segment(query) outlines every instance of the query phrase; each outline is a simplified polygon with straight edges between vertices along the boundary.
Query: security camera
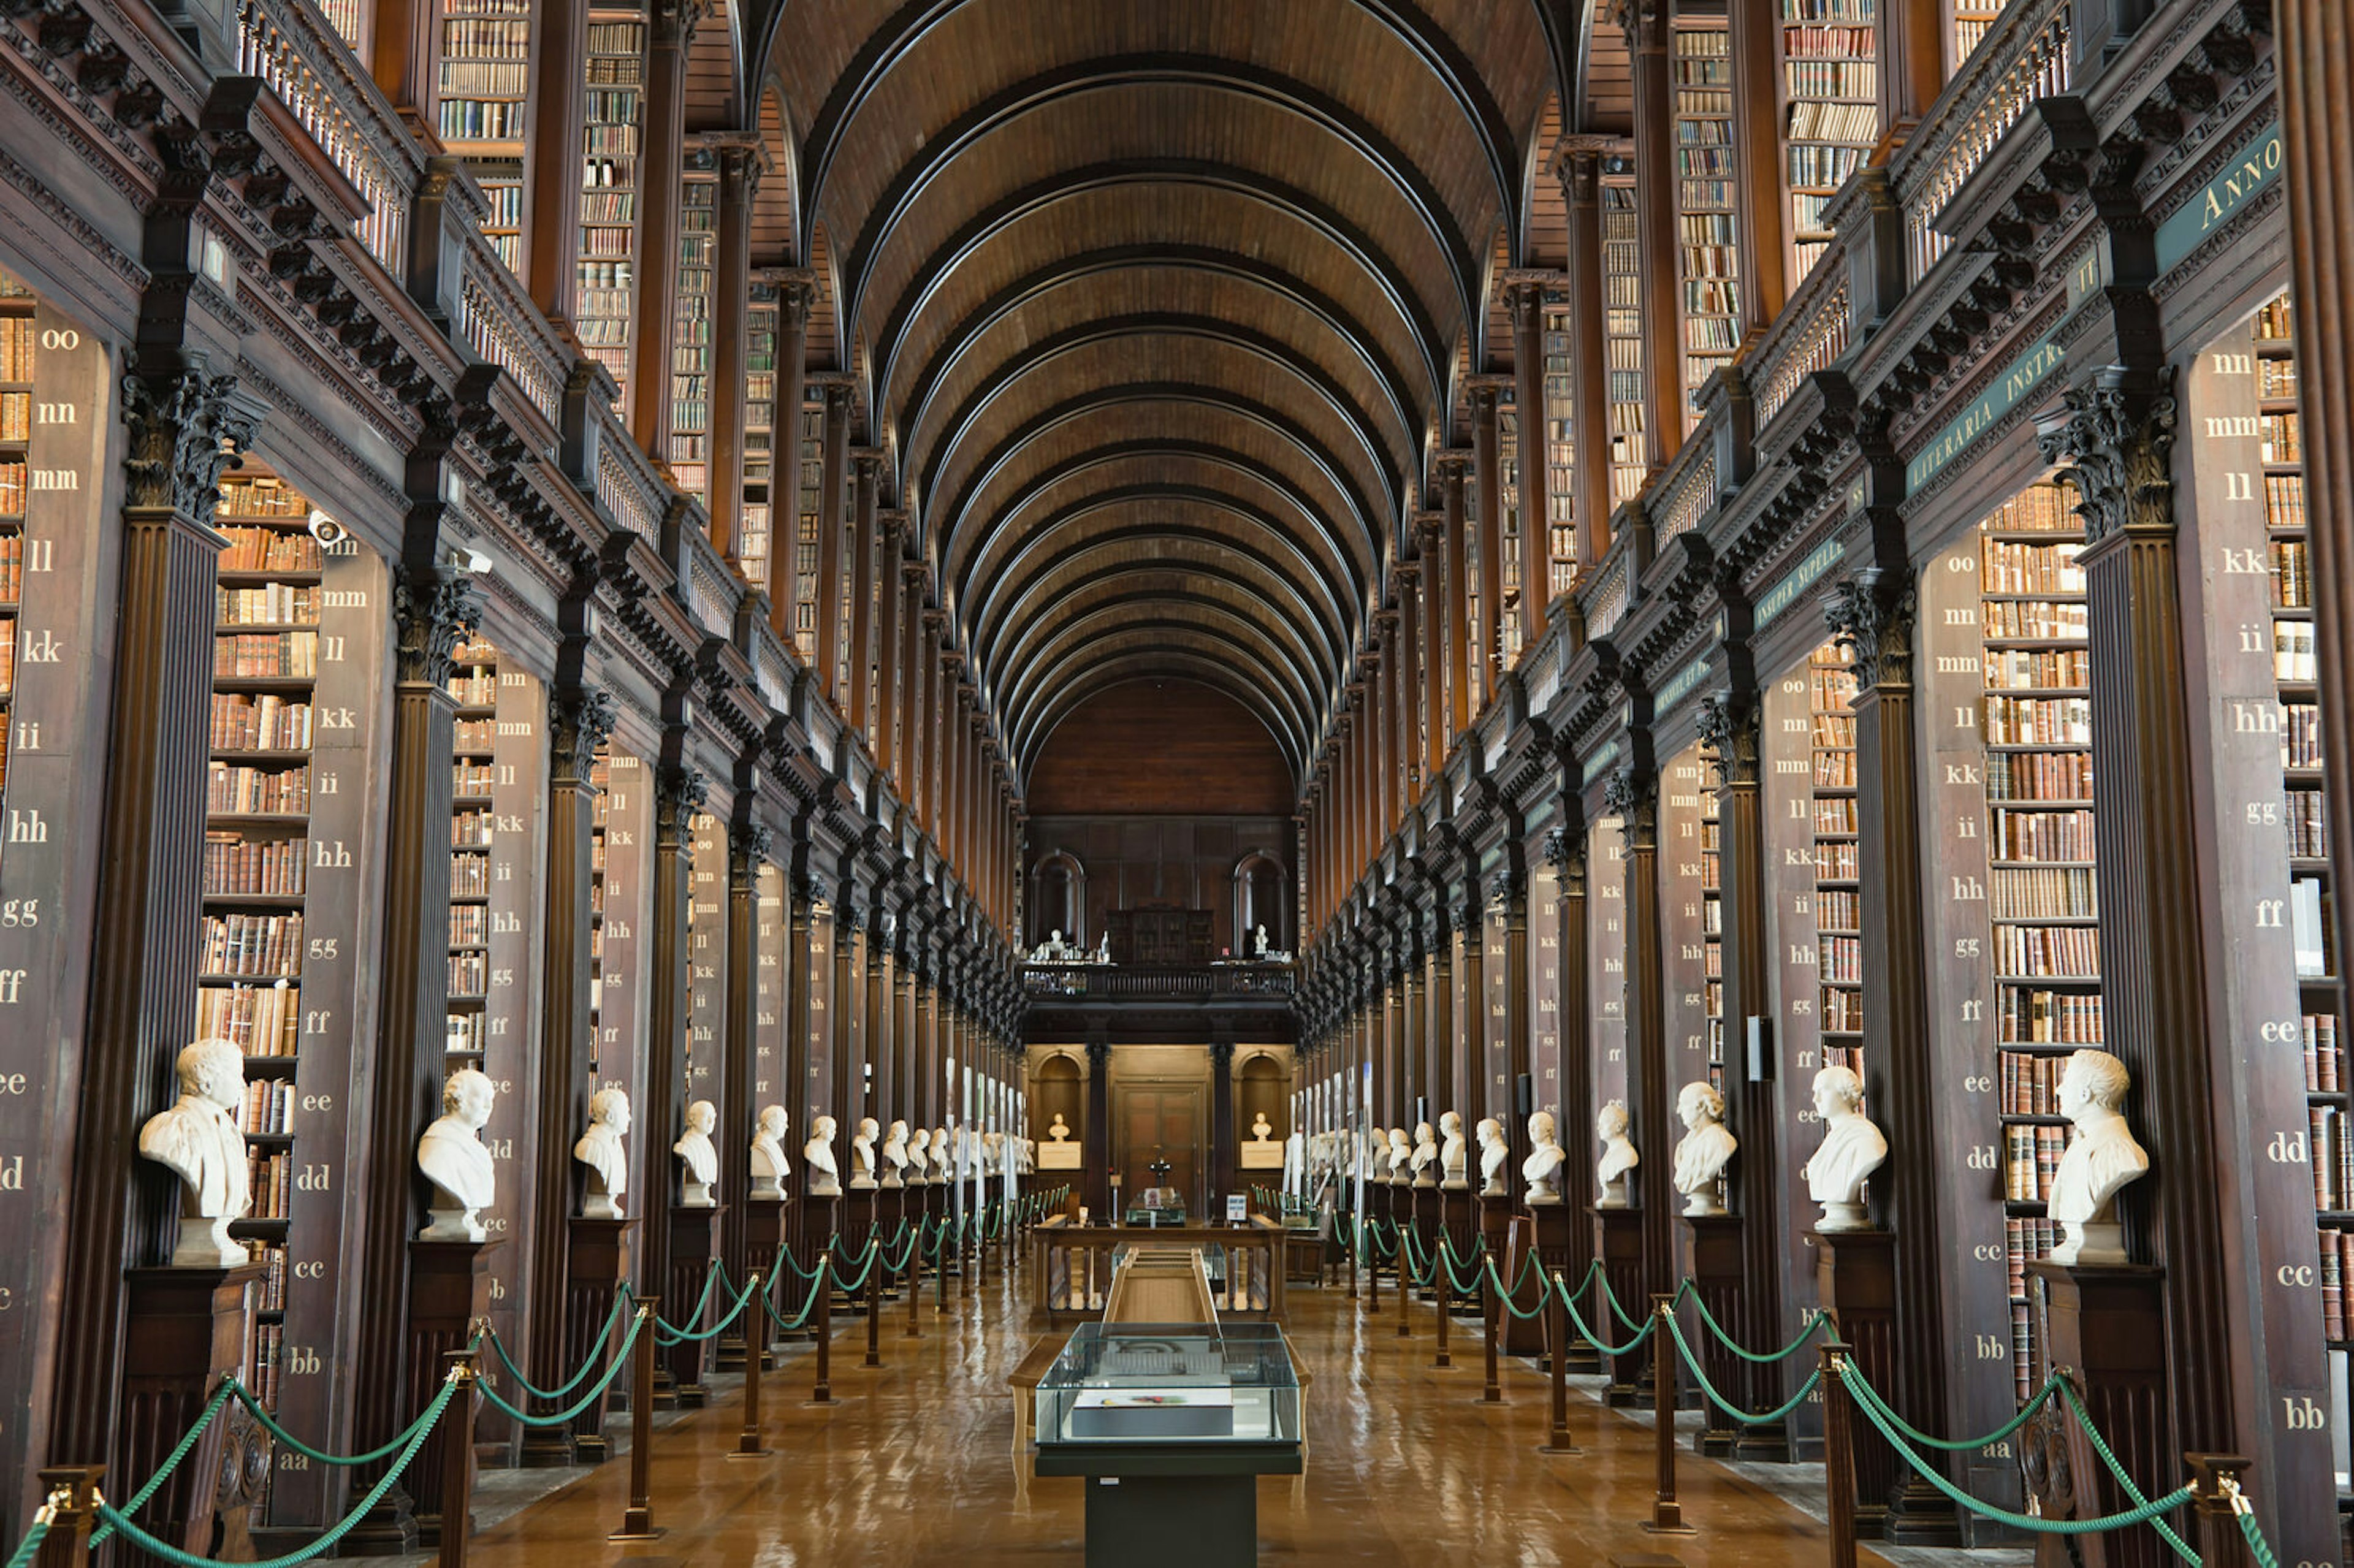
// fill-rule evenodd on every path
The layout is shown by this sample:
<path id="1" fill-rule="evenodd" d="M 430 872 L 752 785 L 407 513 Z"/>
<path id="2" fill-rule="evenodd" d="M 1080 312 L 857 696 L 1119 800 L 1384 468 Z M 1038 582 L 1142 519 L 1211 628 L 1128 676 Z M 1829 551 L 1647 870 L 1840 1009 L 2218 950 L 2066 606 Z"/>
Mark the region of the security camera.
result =
<path id="1" fill-rule="evenodd" d="M 308 514 L 307 530 L 313 538 L 323 546 L 334 546 L 349 537 L 349 529 L 323 512 L 313 508 Z"/>

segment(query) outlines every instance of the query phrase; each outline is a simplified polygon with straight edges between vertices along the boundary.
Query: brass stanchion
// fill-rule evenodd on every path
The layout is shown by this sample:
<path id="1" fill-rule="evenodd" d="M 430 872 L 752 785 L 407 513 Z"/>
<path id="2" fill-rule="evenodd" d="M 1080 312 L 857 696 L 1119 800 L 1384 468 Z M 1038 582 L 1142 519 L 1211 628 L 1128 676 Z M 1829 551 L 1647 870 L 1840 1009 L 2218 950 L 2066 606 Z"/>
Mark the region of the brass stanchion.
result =
<path id="1" fill-rule="evenodd" d="M 630 1501 L 620 1528 L 608 1537 L 610 1542 L 625 1542 L 659 1539 L 665 1531 L 652 1522 L 650 1502 L 651 1425 L 653 1398 L 656 1328 L 659 1297 L 640 1297 L 638 1340 L 630 1408 L 632 1428 L 630 1467 Z"/>
<path id="2" fill-rule="evenodd" d="M 1543 1453 L 1571 1456 L 1581 1451 L 1571 1440 L 1567 1425 L 1567 1404 L 1565 1373 L 1569 1320 L 1568 1308 L 1561 1275 L 1554 1270 L 1547 1298 L 1546 1336 L 1548 1351 L 1549 1391 L 1549 1429 L 1547 1438 L 1538 1450 Z"/>
<path id="3" fill-rule="evenodd" d="M 438 1562 L 440 1568 L 465 1568 L 472 1526 L 471 1502 L 475 1474 L 474 1447 L 479 1401 L 479 1379 L 473 1349 L 445 1353 L 454 1390 L 440 1416 L 441 1467 L 441 1522 Z"/>
<path id="4" fill-rule="evenodd" d="M 747 1298 L 747 1309 L 750 1319 L 743 1331 L 745 1350 L 745 1377 L 742 1426 L 737 1448 L 726 1457 L 729 1458 L 760 1458 L 771 1454 L 762 1442 L 762 1372 L 766 1358 L 768 1325 L 768 1283 L 757 1270 L 750 1277 L 751 1296 Z"/>
<path id="5" fill-rule="evenodd" d="M 89 1538 L 95 1525 L 103 1466 L 47 1467 L 37 1472 L 48 1498 L 43 1507 L 51 1510 L 49 1530 L 34 1559 L 34 1568 L 85 1568 L 89 1561 Z"/>
<path id="6" fill-rule="evenodd" d="M 1824 1459 L 1830 1545 L 1829 1568 L 1856 1568 L 1852 1410 L 1845 1383 L 1847 1344 L 1833 1337 L 1819 1347 L 1825 1432 Z"/>
<path id="7" fill-rule="evenodd" d="M 821 1404 L 833 1403 L 830 1390 L 830 1379 L 832 1269 L 830 1252 L 821 1252 L 815 1287 L 817 1321 L 814 1384 L 810 1403 Z"/>
<path id="8" fill-rule="evenodd" d="M 1480 1288 L 1484 1348 L 1484 1385 L 1479 1403 L 1501 1404 L 1499 1341 L 1501 1336 L 1501 1298 L 1496 1288 L 1497 1277 L 1491 1260 L 1483 1259 Z"/>
<path id="9" fill-rule="evenodd" d="M 1695 1529 L 1683 1523 L 1676 1491 L 1676 1464 L 1675 1421 L 1678 1374 L 1677 1359 L 1666 1325 L 1673 1311 L 1672 1297 L 1655 1294 L 1652 1354 L 1657 1474 L 1653 1516 L 1642 1528 L 1655 1534 L 1686 1535 L 1698 1533 Z"/>
<path id="10" fill-rule="evenodd" d="M 2238 1478 L 2251 1467 L 2251 1460 L 2242 1456 L 2191 1453 L 2185 1456 L 2192 1470 L 2197 1494 L 2193 1509 L 2201 1568 L 2254 1568 L 2256 1560 L 2240 1526 L 2240 1515 L 2250 1510 Z"/>

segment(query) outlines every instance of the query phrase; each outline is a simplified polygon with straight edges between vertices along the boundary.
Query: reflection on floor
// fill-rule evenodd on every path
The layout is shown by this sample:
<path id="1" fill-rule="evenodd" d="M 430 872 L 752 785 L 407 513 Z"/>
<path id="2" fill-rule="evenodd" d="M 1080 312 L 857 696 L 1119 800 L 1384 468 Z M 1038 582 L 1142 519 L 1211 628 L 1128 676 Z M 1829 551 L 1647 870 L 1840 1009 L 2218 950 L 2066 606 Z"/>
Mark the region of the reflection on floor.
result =
<path id="1" fill-rule="evenodd" d="M 1079 1480 L 1017 1478 L 1010 1456 L 1014 1414 L 1005 1379 L 1030 1346 L 1019 1289 L 993 1282 L 981 1301 L 950 1300 L 945 1318 L 925 1304 L 922 1340 L 906 1340 L 903 1313 L 885 1316 L 882 1369 L 863 1368 L 864 1328 L 837 1322 L 832 1406 L 808 1405 L 810 1346 L 793 1344 L 764 1384 L 772 1459 L 727 1460 L 742 1425 L 735 1379 L 715 1379 L 711 1408 L 665 1418 L 652 1443 L 652 1503 L 663 1540 L 624 1549 L 607 1542 L 627 1502 L 627 1423 L 614 1423 L 615 1459 L 592 1471 L 489 1474 L 480 1493 L 472 1568 L 575 1568 L 617 1562 L 779 1568 L 1080 1563 L 1083 1509 Z M 1398 1340 L 1391 1314 L 1368 1323 L 1341 1287 L 1290 1291 L 1288 1330 L 1314 1381 L 1304 1395 L 1310 1453 L 1305 1478 L 1263 1480 L 1259 1515 L 1263 1562 L 1301 1565 L 1452 1561 L 1491 1568 L 1595 1563 L 1664 1552 L 1691 1568 L 1815 1568 L 1826 1560 L 1819 1466 L 1725 1466 L 1681 1455 L 1680 1497 L 1697 1536 L 1665 1540 L 1646 1534 L 1655 1459 L 1648 1417 L 1603 1409 L 1589 1384 L 1574 1389 L 1570 1420 L 1579 1456 L 1544 1457 L 1545 1382 L 1523 1364 L 1505 1363 L 1503 1405 L 1479 1404 L 1481 1359 L 1476 1327 L 1458 1324 L 1452 1370 L 1435 1370 L 1428 1312 L 1416 1312 L 1416 1338 Z M 2023 1565 L 2026 1552 L 1865 1551 L 1864 1563 Z"/>

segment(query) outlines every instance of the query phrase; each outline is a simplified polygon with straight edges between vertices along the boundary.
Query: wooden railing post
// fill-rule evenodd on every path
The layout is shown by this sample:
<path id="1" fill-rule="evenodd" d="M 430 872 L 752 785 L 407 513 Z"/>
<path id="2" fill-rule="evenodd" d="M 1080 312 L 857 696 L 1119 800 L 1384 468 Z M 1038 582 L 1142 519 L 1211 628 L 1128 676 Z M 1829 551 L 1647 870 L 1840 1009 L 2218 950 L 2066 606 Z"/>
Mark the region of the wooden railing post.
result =
<path id="1" fill-rule="evenodd" d="M 1855 1568 L 1855 1477 L 1853 1457 L 1852 1409 L 1845 1383 L 1848 1346 L 1834 1336 L 1820 1346 L 1821 1393 L 1824 1404 L 1824 1459 L 1830 1546 L 1829 1568 Z"/>
<path id="2" fill-rule="evenodd" d="M 1447 1271 L 1448 1260 L 1445 1250 L 1447 1244 L 1442 1234 L 1438 1250 L 1434 1253 L 1433 1268 L 1436 1277 L 1436 1353 L 1433 1365 L 1439 1369 L 1451 1369 L 1450 1337 L 1450 1311 L 1451 1280 Z"/>
<path id="3" fill-rule="evenodd" d="M 1500 1373 L 1500 1341 L 1502 1327 L 1502 1302 L 1496 1287 L 1497 1276 L 1494 1271 L 1491 1258 L 1482 1256 L 1480 1291 L 1483 1331 L 1484 1381 L 1480 1403 L 1496 1404 L 1501 1402 Z"/>
<path id="4" fill-rule="evenodd" d="M 1401 1227 L 1398 1235 L 1398 1250 L 1396 1255 L 1396 1270 L 1397 1309 L 1396 1337 L 1411 1337 L 1409 1310 L 1412 1293 L 1410 1255 L 1406 1244 L 1406 1232 Z"/>
<path id="5" fill-rule="evenodd" d="M 1676 1488 L 1676 1410 L 1678 1400 L 1678 1357 L 1667 1326 L 1674 1309 L 1671 1296 L 1654 1295 L 1652 1361 L 1654 1390 L 1656 1475 L 1654 1513 L 1643 1528 L 1655 1534 L 1688 1535 L 1698 1532 L 1683 1522 Z"/>
<path id="6" fill-rule="evenodd" d="M 473 1349 L 445 1353 L 454 1390 L 440 1417 L 441 1520 L 438 1563 L 441 1568 L 465 1568 L 472 1523 L 471 1506 L 475 1470 L 474 1447 L 479 1401 L 479 1378 Z"/>
<path id="7" fill-rule="evenodd" d="M 650 1499 L 651 1428 L 653 1397 L 659 1297 L 639 1297 L 639 1330 L 630 1406 L 632 1429 L 630 1462 L 630 1501 L 620 1528 L 609 1536 L 609 1541 L 619 1542 L 658 1540 L 665 1531 L 652 1521 Z"/>
<path id="8" fill-rule="evenodd" d="M 833 1403 L 830 1387 L 831 1318 L 832 1279 L 832 1268 L 830 1251 L 821 1252 L 814 1284 L 816 1319 L 816 1347 L 814 1382 L 811 1403 L 821 1404 Z"/>
<path id="9" fill-rule="evenodd" d="M 870 1232 L 870 1245 L 875 1249 L 868 1260 L 865 1286 L 864 1309 L 866 1341 L 864 1364 L 868 1367 L 881 1367 L 879 1321 L 881 1308 L 880 1289 L 885 1274 L 882 1266 L 885 1249 L 878 1237 Z"/>
<path id="10" fill-rule="evenodd" d="M 769 1283 L 757 1269 L 749 1278 L 750 1294 L 745 1301 L 748 1320 L 741 1332 L 745 1347 L 745 1378 L 742 1426 L 737 1448 L 726 1457 L 733 1458 L 767 1457 L 770 1452 L 762 1442 L 762 1375 L 767 1349 L 769 1305 L 767 1301 Z"/>
<path id="11" fill-rule="evenodd" d="M 1360 1230 L 1360 1242 L 1369 1252 L 1366 1259 L 1368 1281 L 1368 1316 L 1377 1319 L 1381 1310 L 1381 1270 L 1379 1259 L 1371 1251 L 1378 1234 L 1377 1230 L 1369 1226 Z M 1352 1266 L 1357 1247 L 1353 1245 L 1351 1249 Z"/>
<path id="12" fill-rule="evenodd" d="M 2197 1545 L 2202 1568 L 2254 1568 L 2256 1560 L 2241 1528 L 2239 1514 L 2248 1507 L 2239 1478 L 2252 1465 L 2243 1456 L 2193 1453 L 2186 1455 L 2198 1493 L 2192 1509 L 2197 1527 Z"/>
<path id="13" fill-rule="evenodd" d="M 906 1292 L 907 1304 L 907 1325 L 904 1337 L 909 1339 L 922 1338 L 918 1315 L 923 1275 L 923 1246 L 926 1224 L 918 1224 L 911 1245 L 907 1267 L 903 1272 L 903 1287 Z"/>
<path id="14" fill-rule="evenodd" d="M 1569 1329 L 1569 1311 L 1560 1272 L 1553 1271 L 1550 1289 L 1546 1294 L 1546 1330 L 1549 1385 L 1549 1433 L 1539 1452 L 1568 1456 L 1581 1451 L 1571 1440 L 1567 1425 L 1566 1367 Z"/>
<path id="15" fill-rule="evenodd" d="M 34 1568 L 85 1568 L 89 1562 L 89 1538 L 96 1523 L 96 1510 L 103 1466 L 47 1467 L 37 1472 L 47 1498 L 44 1506 L 52 1510 L 49 1530 L 34 1560 Z"/>

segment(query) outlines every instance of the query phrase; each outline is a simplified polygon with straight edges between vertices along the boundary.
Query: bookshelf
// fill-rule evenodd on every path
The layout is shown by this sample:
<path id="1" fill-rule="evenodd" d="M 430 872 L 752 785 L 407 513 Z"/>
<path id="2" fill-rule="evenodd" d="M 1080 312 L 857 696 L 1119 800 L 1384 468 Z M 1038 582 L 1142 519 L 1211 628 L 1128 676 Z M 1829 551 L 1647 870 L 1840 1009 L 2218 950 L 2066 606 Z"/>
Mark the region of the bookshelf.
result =
<path id="1" fill-rule="evenodd" d="M 1975 50 L 2003 11 L 2006 0 L 1953 0 L 1951 10 L 1951 54 L 1946 73 L 1949 79 Z"/>
<path id="2" fill-rule="evenodd" d="M 1862 1075 L 1862 981 L 1860 861 L 1857 786 L 1856 720 L 1851 705 L 1857 691 L 1850 651 L 1828 641 L 1816 649 L 1808 662 L 1809 786 L 1813 851 L 1818 1008 L 1822 1066 L 1840 1065 Z"/>
<path id="3" fill-rule="evenodd" d="M 1722 1093 L 1725 1087 L 1725 1044 L 1723 890 L 1718 789 L 1702 789 L 1699 824 L 1701 862 L 1699 881 L 1702 959 L 1703 1009 L 1708 1080 Z"/>
<path id="4" fill-rule="evenodd" d="M 600 7 L 591 12 L 588 33 L 587 78 L 576 328 L 588 355 L 611 374 L 625 397 L 630 382 L 630 334 L 634 295 L 637 223 L 638 158 L 641 145 L 645 26 L 641 12 Z"/>
<path id="5" fill-rule="evenodd" d="M 1700 747 L 1695 744 L 1661 768 L 1657 821 L 1665 1036 L 1670 1054 L 1670 1092 L 1679 1092 L 1685 1084 L 1719 1078 L 1711 1047 L 1712 992 L 1705 931 L 1705 832 L 1714 826 L 1703 819 L 1712 799 Z"/>
<path id="6" fill-rule="evenodd" d="M 717 182 L 710 164 L 707 151 L 691 151 L 681 185 L 680 250 L 674 303 L 671 376 L 671 421 L 668 458 L 673 482 L 682 492 L 708 505 L 711 384 L 714 347 L 714 281 Z"/>
<path id="7" fill-rule="evenodd" d="M 1683 351 L 1681 402 L 1687 431 L 1699 423 L 1698 390 L 1739 345 L 1738 238 L 1733 154 L 1733 101 L 1729 29 L 1723 19 L 1680 19 L 1672 39 L 1679 266 Z"/>
<path id="8" fill-rule="evenodd" d="M 589 906 L 590 935 L 589 1038 L 588 1043 L 588 1090 L 592 1095 L 598 1086 L 600 1064 L 605 921 L 610 790 L 610 745 L 599 743 L 590 773 L 596 792 L 592 804 Z"/>
<path id="9" fill-rule="evenodd" d="M 805 662 L 814 662 L 817 625 L 815 590 L 819 555 L 819 533 L 824 414 L 822 388 L 812 387 L 805 397 L 801 410 L 797 493 L 797 528 L 794 579 L 793 633 L 796 646 Z"/>
<path id="10" fill-rule="evenodd" d="M 1606 298 L 1605 337 L 1611 506 L 1617 506 L 1639 495 L 1648 470 L 1645 405 L 1642 284 L 1635 191 L 1631 182 L 1605 180 L 1600 186 Z"/>
<path id="11" fill-rule="evenodd" d="M 790 1115 L 794 1108 L 784 1097 L 784 1066 L 787 1057 L 784 1027 L 785 979 L 783 969 L 788 933 L 783 875 L 777 866 L 764 862 L 756 868 L 755 895 L 756 930 L 753 996 L 754 1056 L 752 1077 L 753 1105 L 739 1108 L 750 1118 L 770 1103 L 784 1104 Z"/>
<path id="12" fill-rule="evenodd" d="M 465 156 L 486 197 L 487 212 L 481 232 L 511 271 L 520 271 L 524 192 L 523 156 L 527 128 L 533 6 L 530 0 L 441 0 L 437 121 L 441 140 L 450 151 Z"/>
<path id="13" fill-rule="evenodd" d="M 1810 271 L 1832 237 L 1823 213 L 1832 196 L 1859 167 L 1879 137 L 1875 28 L 1877 0 L 1780 0 L 1780 40 L 1786 190 L 1788 202 L 1792 287 Z"/>
<path id="14" fill-rule="evenodd" d="M 1521 431 L 1515 388 L 1500 391 L 1497 412 L 1500 560 L 1498 577 L 1501 611 L 1495 631 L 1503 668 L 1513 666 L 1521 648 L 1520 606 L 1522 553 L 1519 546 L 1524 509 L 1521 478 Z"/>
<path id="15" fill-rule="evenodd" d="M 1579 565 L 1575 507 L 1575 460 L 1569 319 L 1565 303 L 1555 301 L 1549 292 L 1542 311 L 1543 391 L 1542 461 L 1544 464 L 1550 570 L 1548 599 L 1568 592 L 1575 581 Z"/>
<path id="16" fill-rule="evenodd" d="M 647 959 L 642 937 L 651 907 L 652 886 L 648 856 L 653 831 L 651 772 L 637 756 L 610 745 L 601 748 L 594 777 L 599 790 L 592 835 L 592 882 L 597 916 L 592 926 L 592 1007 L 595 1022 L 591 1089 L 618 1086 L 637 1095 L 643 1081 L 646 998 L 637 982 Z"/>
<path id="17" fill-rule="evenodd" d="M 14 694 L 17 611 L 21 605 L 37 342 L 34 297 L 12 277 L 0 272 L 0 799 L 5 799 L 7 755 L 10 739 L 9 709 Z"/>
<path id="18" fill-rule="evenodd" d="M 445 1041 L 445 1068 L 482 1065 L 490 968 L 490 912 L 495 812 L 493 796 L 497 734 L 498 653 L 492 644 L 477 637 L 461 645 L 455 653 L 447 689 L 457 705 L 452 751 L 451 886 L 448 923 L 448 993 Z"/>
<path id="19" fill-rule="evenodd" d="M 680 1059 L 684 1080 L 680 1110 L 700 1098 L 718 1099 L 721 1083 L 718 1041 L 724 1030 L 726 974 L 727 834 L 725 815 L 705 811 L 697 813 L 691 825 L 691 866 L 687 924 L 690 961 L 687 1039 Z M 721 1107 L 726 1115 L 737 1116 L 743 1107 Z"/>
<path id="20" fill-rule="evenodd" d="M 743 421 L 743 476 L 736 563 L 744 579 L 756 586 L 766 587 L 771 533 L 779 327 L 779 309 L 773 285 L 756 285 L 746 313 L 747 379 Z"/>
<path id="21" fill-rule="evenodd" d="M 2103 1043 L 2092 800 L 2092 725 L 2086 600 L 2073 496 L 2057 484 L 2036 482 L 1982 519 L 1978 531 L 1986 848 L 2002 1187 L 2016 1393 L 2022 1401 L 2033 1391 L 2024 1268 L 2057 1241 L 2044 1202 L 2066 1141 L 2066 1121 L 2058 1114 L 2057 1084 L 2070 1053 Z"/>

